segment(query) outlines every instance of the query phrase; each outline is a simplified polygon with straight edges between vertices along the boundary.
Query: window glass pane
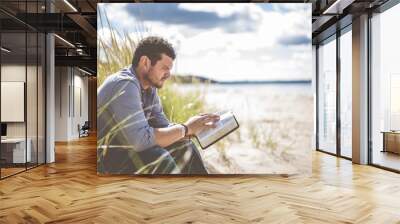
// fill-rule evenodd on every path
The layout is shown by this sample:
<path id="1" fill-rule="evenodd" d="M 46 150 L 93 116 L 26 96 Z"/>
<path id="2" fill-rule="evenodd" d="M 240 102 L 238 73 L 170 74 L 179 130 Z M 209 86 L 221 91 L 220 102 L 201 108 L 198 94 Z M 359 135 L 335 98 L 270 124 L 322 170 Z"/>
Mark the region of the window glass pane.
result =
<path id="1" fill-rule="evenodd" d="M 1 104 L 0 108 L 1 112 L 2 135 L 1 144 L 1 169 L 2 178 L 16 173 L 25 170 L 25 163 L 30 160 L 29 144 L 26 144 L 26 131 L 25 108 L 26 73 L 26 32 L 1 32 L 1 48 Z M 28 145 L 28 150 L 25 149 Z"/>
<path id="2" fill-rule="evenodd" d="M 37 77 L 38 85 L 38 106 L 37 104 L 38 110 L 38 164 L 42 164 L 45 163 L 45 61 L 46 57 L 45 46 L 45 36 L 43 33 L 39 33 L 38 38 L 38 79 Z"/>
<path id="3" fill-rule="evenodd" d="M 341 155 L 351 158 L 352 156 L 352 35 L 351 31 L 341 34 L 340 41 L 340 109 L 341 131 Z"/>
<path id="4" fill-rule="evenodd" d="M 400 66 L 398 54 L 400 51 L 400 34 L 398 31 L 398 21 L 400 21 L 400 3 L 392 8 L 380 14 L 375 15 L 372 19 L 372 80 L 372 97 L 371 101 L 372 105 L 372 109 L 371 113 L 372 117 L 372 163 L 393 169 L 400 170 L 400 105 Z"/>
<path id="5" fill-rule="evenodd" d="M 37 65 L 38 60 L 37 53 L 37 40 L 38 40 L 36 32 L 28 32 L 27 34 L 28 42 L 27 40 L 28 46 L 27 78 L 26 84 L 27 88 L 26 102 L 27 104 L 27 139 L 31 151 L 30 156 L 30 160 L 27 164 L 29 168 L 37 165 L 37 119 L 37 72 L 38 74 Z"/>
<path id="6" fill-rule="evenodd" d="M 336 153 L 336 42 L 334 38 L 329 42 L 319 46 L 318 51 L 318 111 L 319 115 L 318 119 L 318 148 L 321 150 L 333 153 Z"/>
<path id="7" fill-rule="evenodd" d="M 38 162 L 38 109 L 37 105 L 38 105 L 38 48 L 39 43 L 38 34 L 36 30 L 31 29 L 27 29 L 27 52 L 28 56 L 27 67 L 27 79 L 26 83 L 27 89 L 26 101 L 27 105 L 26 112 L 27 110 L 27 139 L 31 151 L 30 156 L 30 160 L 27 164 L 28 168 L 36 166 Z M 39 6 L 37 1 L 33 1 L 31 2 L 27 2 L 27 6 L 26 11 L 29 15 L 36 14 L 39 10 Z M 30 20 L 37 20 L 39 17 L 35 16 L 30 18 Z M 30 21 L 33 23 L 37 23 L 39 21 Z"/>
<path id="8" fill-rule="evenodd" d="M 37 165 L 45 162 L 45 74 L 45 35 L 40 32 L 20 21 L 39 18 L 33 14 L 45 12 L 45 0 L 35 1 L 0 1 L 0 7 L 14 15 L 17 19 L 0 11 L 0 31 L 1 57 L 0 61 L 1 71 L 1 103 L 0 110 L 2 115 L 1 119 L 2 127 L 2 141 L 0 147 L 0 156 L 1 178 L 11 175 Z"/>

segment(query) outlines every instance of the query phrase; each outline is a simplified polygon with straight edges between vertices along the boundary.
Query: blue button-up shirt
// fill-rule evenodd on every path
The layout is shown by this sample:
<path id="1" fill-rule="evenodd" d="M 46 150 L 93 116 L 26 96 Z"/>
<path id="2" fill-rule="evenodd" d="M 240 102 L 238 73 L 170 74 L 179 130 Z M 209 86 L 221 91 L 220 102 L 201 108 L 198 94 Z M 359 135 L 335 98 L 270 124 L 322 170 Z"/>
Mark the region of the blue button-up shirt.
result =
<path id="1" fill-rule="evenodd" d="M 143 89 L 136 75 L 132 66 L 131 66 L 109 76 L 98 89 L 97 100 L 98 143 L 101 145 L 132 148 L 136 151 L 141 151 L 156 146 L 154 128 L 168 127 L 170 123 L 164 114 L 156 88 L 152 87 L 147 89 Z"/>

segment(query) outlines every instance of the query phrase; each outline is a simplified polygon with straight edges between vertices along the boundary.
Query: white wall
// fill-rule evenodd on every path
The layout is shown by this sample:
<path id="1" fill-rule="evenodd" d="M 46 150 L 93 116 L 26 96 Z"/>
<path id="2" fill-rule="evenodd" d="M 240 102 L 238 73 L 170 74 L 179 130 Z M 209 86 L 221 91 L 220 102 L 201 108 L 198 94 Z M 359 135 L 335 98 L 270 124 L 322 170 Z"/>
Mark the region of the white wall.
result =
<path id="1" fill-rule="evenodd" d="M 44 159 L 45 141 L 44 136 L 45 132 L 44 128 L 45 124 L 44 115 L 44 96 L 45 90 L 43 89 L 44 85 L 44 76 L 41 66 L 37 67 L 31 65 L 25 66 L 25 64 L 2 64 L 1 69 L 1 82 L 23 82 L 26 84 L 26 107 L 24 101 L 22 107 L 17 108 L 7 107 L 1 107 L 2 113 L 18 113 L 14 110 L 19 110 L 23 117 L 26 111 L 26 121 L 24 116 L 21 122 L 5 122 L 7 125 L 7 137 L 12 138 L 24 138 L 25 134 L 32 144 L 29 146 L 31 149 L 32 161 L 35 162 L 38 157 L 40 163 L 44 163 Z M 19 93 L 23 95 L 25 90 L 20 88 Z M 6 94 L 8 93 L 3 91 L 6 89 L 2 89 L 2 94 Z M 7 95 L 2 95 L 2 98 L 7 97 Z"/>
<path id="2" fill-rule="evenodd" d="M 3 64 L 1 67 L 1 81 L 4 82 L 10 81 L 13 82 L 17 81 L 18 82 L 25 82 L 26 68 L 24 63 L 24 65 L 12 64 Z M 24 137 L 25 135 L 25 123 L 23 122 L 8 122 L 8 136 L 11 137 Z M 1 110 L 8 110 L 8 108 L 1 108 Z"/>
<path id="3" fill-rule="evenodd" d="M 71 121 L 70 119 L 71 125 L 70 134 L 71 138 L 77 138 L 79 134 L 78 131 L 78 125 L 83 126 L 84 122 L 88 120 L 88 93 L 87 89 L 88 89 L 87 77 L 82 77 L 80 72 L 75 69 L 74 72 L 74 78 L 72 86 L 71 91 L 73 90 L 71 98 L 72 99 L 71 104 L 72 108 L 71 109 Z"/>
<path id="4" fill-rule="evenodd" d="M 26 82 L 25 78 L 26 74 L 26 70 L 30 76 L 34 72 L 36 75 L 36 67 L 27 65 L 29 66 L 14 64 L 3 64 L 1 67 L 1 81 L 7 82 L 8 81 L 13 82 L 17 81 L 18 82 Z M 29 130 L 36 130 L 36 123 L 37 115 L 31 111 L 33 107 L 35 112 L 36 112 L 36 88 L 32 89 L 33 88 L 27 88 L 27 106 L 31 106 L 31 108 L 27 109 L 28 131 L 28 138 L 31 133 L 33 133 Z M 25 137 L 25 130 L 26 122 L 7 122 L 7 137 Z M 29 85 L 33 85 L 36 86 L 36 80 L 29 80 L 28 76 L 28 81 Z M 1 110 L 9 110 L 9 108 L 1 108 Z M 33 101 L 34 105 L 30 105 Z"/>
<path id="5" fill-rule="evenodd" d="M 55 70 L 55 128 L 55 141 L 68 141 L 68 116 L 69 118 L 68 109 L 69 107 L 68 102 L 69 98 L 68 93 L 68 88 L 70 81 L 69 82 L 70 77 L 68 75 L 68 67 L 56 67 Z"/>
<path id="6" fill-rule="evenodd" d="M 67 141 L 79 138 L 78 128 L 78 124 L 82 126 L 88 119 L 88 78 L 83 76 L 82 72 L 75 68 L 69 67 L 56 67 L 56 75 L 55 112 L 56 128 L 55 141 Z"/>
<path id="7" fill-rule="evenodd" d="M 1 108 L 6 108 L 1 110 L 1 122 L 24 122 L 24 107 L 25 94 L 24 96 L 25 90 L 25 82 L 7 82 L 1 81 Z"/>

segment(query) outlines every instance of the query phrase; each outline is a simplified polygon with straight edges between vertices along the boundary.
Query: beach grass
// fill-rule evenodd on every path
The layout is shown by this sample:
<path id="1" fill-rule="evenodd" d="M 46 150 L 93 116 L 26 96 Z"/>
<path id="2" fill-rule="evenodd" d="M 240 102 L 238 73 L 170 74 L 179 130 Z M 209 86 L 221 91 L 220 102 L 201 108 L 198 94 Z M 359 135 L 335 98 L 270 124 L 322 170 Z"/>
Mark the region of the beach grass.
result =
<path id="1" fill-rule="evenodd" d="M 98 62 L 97 73 L 98 87 L 102 84 L 107 77 L 130 65 L 134 51 L 141 38 L 147 35 L 143 33 L 134 38 L 126 32 L 118 32 L 116 28 L 111 25 L 105 13 L 99 12 L 99 20 L 101 26 L 109 31 L 109 38 L 100 34 L 98 37 Z M 167 81 L 164 85 L 158 92 L 163 108 L 165 114 L 171 123 L 183 123 L 192 116 L 205 112 L 206 106 L 202 92 L 198 91 L 187 93 L 178 92 L 174 85 L 179 85 L 179 81 Z M 119 123 L 109 131 L 106 136 L 97 140 L 98 148 L 102 150 L 98 155 L 98 162 L 101 167 L 101 162 L 107 152 L 111 148 L 110 145 L 111 140 L 121 134 L 121 130 L 133 124 L 128 123 L 129 117 Z M 129 150 L 129 155 L 135 167 L 139 167 L 137 174 L 150 174 L 155 173 L 163 159 L 161 157 L 159 162 L 157 159 L 154 164 L 144 165 L 142 161 L 138 160 L 138 156 L 133 152 L 136 150 Z M 105 110 L 106 105 L 98 109 L 98 116 L 102 114 Z M 125 149 L 134 149 L 129 145 L 125 145 Z M 120 94 L 116 93 L 114 98 L 122 94 L 122 91 Z M 125 139 L 129 136 L 123 136 Z"/>
<path id="2" fill-rule="evenodd" d="M 98 65 L 98 73 L 97 78 L 98 82 L 98 86 L 100 86 L 108 76 L 117 72 L 123 68 L 130 65 L 133 57 L 133 53 L 142 36 L 143 37 L 147 34 L 143 33 L 136 38 L 134 38 L 126 32 L 118 32 L 116 28 L 111 25 L 107 17 L 103 13 L 99 13 L 102 26 L 108 28 L 110 38 L 106 40 L 106 38 L 101 35 L 98 36 L 98 52 L 99 56 Z M 182 123 L 192 116 L 205 112 L 206 108 L 203 97 L 200 91 L 197 91 L 189 93 L 179 93 L 173 86 L 180 83 L 167 81 L 163 87 L 158 92 L 164 111 L 164 112 L 169 120 L 174 123 Z"/>

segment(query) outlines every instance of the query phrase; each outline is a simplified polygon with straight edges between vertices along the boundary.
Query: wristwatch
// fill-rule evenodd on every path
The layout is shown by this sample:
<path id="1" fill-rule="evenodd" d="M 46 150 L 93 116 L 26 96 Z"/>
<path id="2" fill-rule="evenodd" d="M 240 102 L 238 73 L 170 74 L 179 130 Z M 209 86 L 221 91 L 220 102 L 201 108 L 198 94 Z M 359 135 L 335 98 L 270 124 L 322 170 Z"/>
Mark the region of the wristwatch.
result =
<path id="1" fill-rule="evenodd" d="M 188 135 L 188 128 L 185 124 L 181 124 L 184 130 L 184 134 L 183 137 L 187 137 Z"/>

